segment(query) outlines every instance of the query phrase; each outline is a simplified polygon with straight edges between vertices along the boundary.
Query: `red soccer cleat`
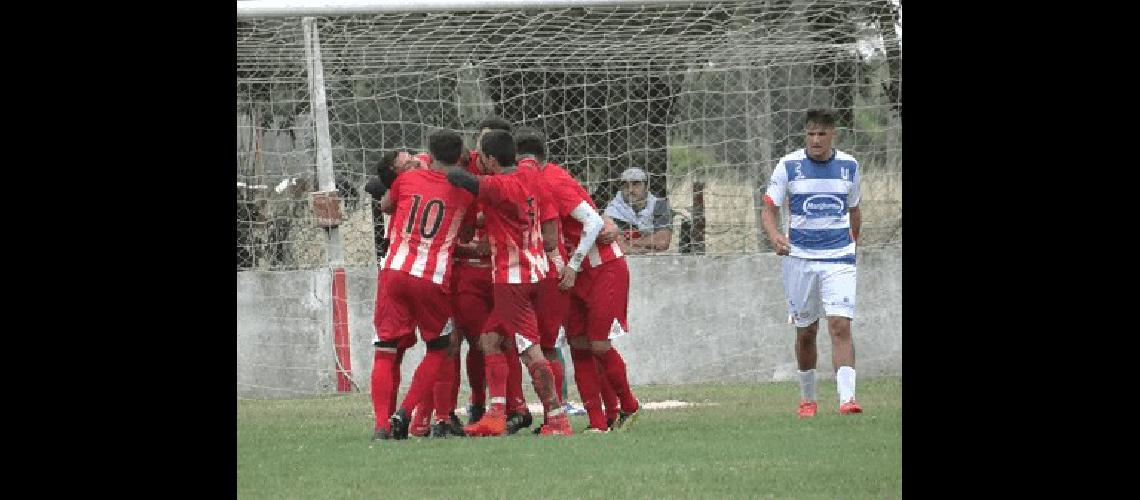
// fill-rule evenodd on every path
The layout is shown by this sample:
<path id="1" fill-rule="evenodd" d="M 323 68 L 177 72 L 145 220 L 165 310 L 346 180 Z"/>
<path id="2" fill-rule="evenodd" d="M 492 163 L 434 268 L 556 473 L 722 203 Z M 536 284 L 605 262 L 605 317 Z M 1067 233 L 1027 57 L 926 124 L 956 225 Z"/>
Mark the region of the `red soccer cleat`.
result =
<path id="1" fill-rule="evenodd" d="M 574 434 L 567 418 L 564 414 L 562 414 L 549 418 L 541 427 L 540 435 L 570 435 Z"/>
<path id="2" fill-rule="evenodd" d="M 812 417 L 816 414 L 818 407 L 818 403 L 814 401 L 800 401 L 797 411 L 797 416 L 800 418 L 808 418 Z"/>
<path id="3" fill-rule="evenodd" d="M 418 407 L 413 413 L 413 417 L 408 431 L 410 435 L 418 437 L 425 437 L 429 434 L 431 429 L 430 414 L 426 415 L 419 415 Z"/>
<path id="4" fill-rule="evenodd" d="M 464 431 L 467 436 L 477 437 L 492 436 L 499 436 L 503 434 L 506 428 L 506 417 L 500 406 L 498 409 L 494 408 L 484 414 L 477 422 L 464 427 Z"/>
<path id="5" fill-rule="evenodd" d="M 847 402 L 840 405 L 839 412 L 842 415 L 862 413 L 863 411 L 853 397 Z"/>

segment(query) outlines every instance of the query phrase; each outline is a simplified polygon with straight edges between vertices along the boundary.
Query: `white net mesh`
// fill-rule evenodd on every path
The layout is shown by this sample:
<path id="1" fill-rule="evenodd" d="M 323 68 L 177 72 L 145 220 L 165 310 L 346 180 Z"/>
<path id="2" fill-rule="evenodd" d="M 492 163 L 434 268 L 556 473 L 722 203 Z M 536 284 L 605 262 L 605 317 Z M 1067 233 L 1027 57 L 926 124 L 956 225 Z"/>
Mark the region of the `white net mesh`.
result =
<path id="1" fill-rule="evenodd" d="M 666 253 L 747 255 L 771 250 L 758 229 L 758 199 L 778 158 L 803 145 L 803 111 L 813 107 L 832 107 L 839 112 L 837 147 L 859 159 L 862 171 L 863 248 L 901 245 L 901 6 L 892 1 L 793 0 L 451 12 L 394 13 L 317 18 L 334 169 L 344 209 L 341 230 L 347 267 L 361 269 L 376 265 L 379 224 L 363 186 L 387 149 L 426 150 L 426 135 L 438 126 L 463 131 L 471 142 L 477 122 L 491 113 L 547 134 L 549 158 L 567 168 L 604 208 L 617 191 L 621 172 L 632 166 L 647 171 L 651 193 L 668 200 L 674 212 L 672 241 Z M 326 232 L 314 223 L 306 192 L 316 190 L 316 143 L 301 17 L 239 19 L 237 33 L 238 171 L 238 270 L 319 270 L 326 266 Z M 370 305 L 359 310 L 370 318 Z M 374 296 L 350 297 L 371 302 Z"/>

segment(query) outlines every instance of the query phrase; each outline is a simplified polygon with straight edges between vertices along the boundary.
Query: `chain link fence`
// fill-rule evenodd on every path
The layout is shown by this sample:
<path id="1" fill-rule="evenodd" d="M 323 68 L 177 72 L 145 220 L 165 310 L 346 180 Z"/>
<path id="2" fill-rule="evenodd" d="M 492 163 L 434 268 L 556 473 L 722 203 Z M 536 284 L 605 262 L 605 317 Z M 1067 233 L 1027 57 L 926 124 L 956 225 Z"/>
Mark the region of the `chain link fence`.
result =
<path id="1" fill-rule="evenodd" d="M 810 107 L 833 107 L 841 115 L 836 147 L 857 157 L 862 167 L 863 246 L 901 245 L 901 10 L 893 2 L 824 1 L 708 2 L 693 4 L 317 17 L 336 184 L 343 204 L 341 229 L 347 266 L 375 266 L 377 233 L 382 223 L 363 187 L 387 149 L 425 150 L 427 133 L 436 128 L 454 128 L 473 142 L 477 122 L 490 113 L 545 132 L 550 159 L 569 169 L 603 209 L 619 188 L 618 178 L 624 169 L 637 166 L 650 174 L 649 191 L 668 200 L 674 211 L 673 242 L 665 253 L 738 254 L 771 251 L 758 231 L 758 200 L 777 159 L 803 145 L 803 113 Z M 325 266 L 326 231 L 315 223 L 308 193 L 316 190 L 316 140 L 301 18 L 239 19 L 237 34 L 237 270 L 309 270 Z"/>

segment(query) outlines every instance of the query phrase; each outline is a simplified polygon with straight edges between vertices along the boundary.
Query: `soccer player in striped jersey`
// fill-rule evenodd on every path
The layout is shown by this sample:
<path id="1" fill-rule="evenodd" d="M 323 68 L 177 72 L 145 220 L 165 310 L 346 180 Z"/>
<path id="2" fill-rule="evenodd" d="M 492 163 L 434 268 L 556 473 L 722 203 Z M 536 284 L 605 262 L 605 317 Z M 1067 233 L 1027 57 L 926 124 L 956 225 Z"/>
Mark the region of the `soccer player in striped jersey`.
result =
<path id="1" fill-rule="evenodd" d="M 561 228 L 562 215 L 569 216 L 569 212 L 560 213 L 550 184 L 562 182 L 574 184 L 561 189 L 572 189 L 581 195 L 587 192 L 561 166 L 546 160 L 545 137 L 536 129 L 523 127 L 515 135 L 519 157 L 518 168 L 532 168 L 538 170 L 542 175 L 548 201 L 542 205 L 542 228 L 544 248 L 546 252 L 550 272 L 542 282 L 536 307 L 543 355 L 550 361 L 557 387 L 561 387 L 564 369 L 557 360 L 556 345 L 559 339 L 560 331 L 564 333 L 571 302 L 571 293 L 558 288 L 561 277 L 562 268 L 569 257 L 566 241 Z M 616 421 L 619 411 L 616 393 L 605 378 L 598 363 L 593 360 L 598 377 L 591 377 L 584 385 L 600 389 L 600 396 L 605 408 L 605 416 L 598 406 L 599 397 L 598 390 L 594 390 L 592 396 L 586 396 L 587 392 L 582 390 L 582 384 L 578 384 L 579 392 L 587 409 L 587 414 L 593 414 L 598 422 L 606 422 L 600 427 L 589 426 L 586 431 L 607 431 L 611 422 Z M 618 234 L 617 228 L 611 223 L 598 235 L 597 242 L 603 245 L 615 241 Z M 586 350 L 580 351 L 580 360 L 586 367 L 594 357 Z"/>
<path id="2" fill-rule="evenodd" d="M 801 398 L 797 412 L 800 418 L 813 417 L 818 409 L 815 374 L 817 359 L 816 337 L 820 318 L 826 315 L 832 347 L 832 364 L 836 369 L 840 415 L 861 413 L 862 409 L 855 400 L 855 360 L 850 323 L 854 315 L 856 292 L 856 244 L 861 227 L 860 198 L 858 162 L 850 155 L 832 148 L 835 132 L 835 113 L 830 110 L 808 110 L 805 122 L 806 148 L 797 150 L 781 158 L 775 167 L 764 197 L 765 205 L 761 215 L 762 224 L 778 255 L 782 255 L 782 270 L 785 293 L 796 329 L 795 353 L 799 371 Z M 789 236 L 777 229 L 777 212 L 784 203 L 789 207 Z"/>
<path id="3" fill-rule="evenodd" d="M 429 136 L 430 149 L 436 161 L 431 167 L 407 170 L 398 175 L 381 201 L 383 211 L 395 210 L 389 228 L 392 247 L 381 265 L 374 320 L 376 350 L 372 374 L 372 400 L 376 417 L 374 439 L 407 438 L 411 412 L 423 392 L 432 391 L 439 367 L 447 355 L 453 323 L 452 307 L 448 293 L 452 263 L 459 228 L 474 199 L 468 192 L 455 188 L 445 180 L 445 168 L 454 168 L 464 145 L 459 135 L 450 131 L 436 131 Z M 418 328 L 428 350 L 413 377 L 412 384 L 399 409 L 392 414 L 390 404 L 397 387 L 391 373 L 398 372 L 404 351 L 415 343 L 414 331 Z"/>
<path id="4" fill-rule="evenodd" d="M 560 215 L 561 226 L 568 248 L 574 248 L 560 274 L 559 289 L 573 291 L 565 327 L 570 346 L 576 381 L 590 420 L 589 429 L 604 432 L 609 429 L 626 430 L 639 413 L 640 406 L 628 383 L 625 362 L 611 341 L 628 333 L 627 318 L 629 283 L 629 271 L 620 245 L 610 237 L 599 239 L 599 235 L 607 225 L 587 191 L 563 169 L 548 163 L 543 173 Z M 609 383 L 620 402 L 621 409 L 611 427 L 600 407 L 600 378 Z M 601 375 L 594 363 L 601 365 Z"/>
<path id="5" fill-rule="evenodd" d="M 479 178 L 459 168 L 448 170 L 448 181 L 475 194 L 484 209 L 486 230 L 491 249 L 494 302 L 493 310 L 480 338 L 484 354 L 490 400 L 490 407 L 481 419 L 465 428 L 466 434 L 474 436 L 500 436 L 506 429 L 506 361 L 502 353 L 508 341 L 515 344 L 531 375 L 535 391 L 544 405 L 545 421 L 541 429 L 542 434 L 573 434 L 553 383 L 553 373 L 540 348 L 534 304 L 537 294 L 539 281 L 545 276 L 547 269 L 539 225 L 540 214 L 536 196 L 539 186 L 536 173 L 516 167 L 514 138 L 506 131 L 492 130 L 483 134 L 480 143 L 479 165 L 482 172 L 490 174 Z"/>

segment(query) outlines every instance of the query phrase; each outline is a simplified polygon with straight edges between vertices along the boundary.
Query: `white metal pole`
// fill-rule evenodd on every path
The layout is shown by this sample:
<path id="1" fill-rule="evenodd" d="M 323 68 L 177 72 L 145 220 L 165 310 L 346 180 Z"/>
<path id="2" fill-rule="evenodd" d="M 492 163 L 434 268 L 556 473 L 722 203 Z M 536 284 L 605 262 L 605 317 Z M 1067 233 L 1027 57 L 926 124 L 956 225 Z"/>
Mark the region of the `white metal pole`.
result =
<path id="1" fill-rule="evenodd" d="M 633 7 L 647 5 L 719 3 L 706 0 L 419 0 L 413 1 L 399 0 L 245 0 L 236 2 L 238 17 L 272 17 L 329 16 L 405 12 L 498 10 L 513 9 L 531 9 L 585 7 L 625 6 Z"/>
<path id="2" fill-rule="evenodd" d="M 314 17 L 304 17 L 302 21 L 305 43 L 305 49 L 310 88 L 310 96 L 315 123 L 315 129 L 317 141 L 317 159 L 318 179 L 320 191 L 336 191 L 335 177 L 333 171 L 329 125 L 319 38 Z M 337 226 L 328 227 L 328 263 L 333 269 L 343 267 L 344 260 L 342 239 Z"/>

